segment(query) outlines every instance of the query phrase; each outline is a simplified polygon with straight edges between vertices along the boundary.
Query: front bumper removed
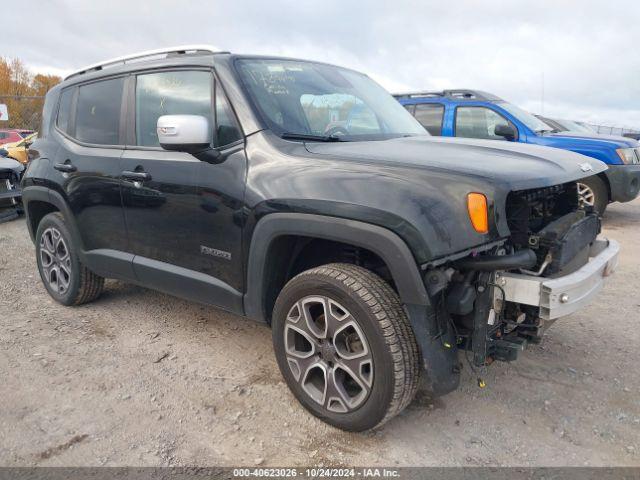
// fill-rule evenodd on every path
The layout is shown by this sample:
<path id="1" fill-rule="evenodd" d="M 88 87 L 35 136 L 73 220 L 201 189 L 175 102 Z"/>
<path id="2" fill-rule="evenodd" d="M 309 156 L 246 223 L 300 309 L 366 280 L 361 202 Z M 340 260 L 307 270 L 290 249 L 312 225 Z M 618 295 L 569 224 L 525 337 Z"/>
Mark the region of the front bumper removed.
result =
<path id="1" fill-rule="evenodd" d="M 497 273 L 495 282 L 501 289 L 494 289 L 494 305 L 501 303 L 503 291 L 505 301 L 532 306 L 539 307 L 539 317 L 544 320 L 553 320 L 570 314 L 588 305 L 603 286 L 606 278 L 613 273 L 618 263 L 619 245 L 615 240 L 597 239 L 593 244 L 589 253 L 589 260 L 584 266 L 570 274 L 553 278 L 540 277 L 531 275 L 501 272 Z"/>

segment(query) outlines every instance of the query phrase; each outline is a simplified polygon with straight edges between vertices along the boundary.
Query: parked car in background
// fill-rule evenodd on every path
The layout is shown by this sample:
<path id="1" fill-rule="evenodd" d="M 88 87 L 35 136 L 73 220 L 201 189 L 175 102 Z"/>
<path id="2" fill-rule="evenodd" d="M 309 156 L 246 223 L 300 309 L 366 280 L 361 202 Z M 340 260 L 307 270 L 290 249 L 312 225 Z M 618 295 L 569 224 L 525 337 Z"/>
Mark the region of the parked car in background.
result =
<path id="1" fill-rule="evenodd" d="M 603 126 L 598 127 L 582 121 L 579 121 L 551 118 L 540 115 L 534 115 L 539 118 L 559 132 L 571 132 L 575 134 L 596 134 L 602 137 L 607 137 L 616 139 L 620 139 L 620 137 L 629 138 L 640 140 L 640 132 L 635 131 L 619 133 L 620 135 L 611 133 L 616 128 Z M 598 130 L 606 130 L 608 129 L 610 133 L 603 132 Z"/>
<path id="2" fill-rule="evenodd" d="M 538 115 L 534 115 L 548 125 L 553 129 L 552 133 L 562 133 L 563 136 L 579 137 L 584 138 L 591 138 L 616 141 L 627 143 L 629 138 L 622 135 L 614 135 L 595 132 L 592 128 L 581 122 L 552 119 Z"/>
<path id="3" fill-rule="evenodd" d="M 2 155 L 9 158 L 13 158 L 23 164 L 28 164 L 28 149 L 31 144 L 37 136 L 37 131 L 27 136 L 16 142 L 3 144 L 0 149 L 5 151 L 7 155 Z"/>
<path id="4" fill-rule="evenodd" d="M 7 221 L 16 217 L 22 212 L 20 180 L 25 169 L 24 165 L 15 160 L 5 156 L 6 152 L 0 149 L 0 222 Z"/>
<path id="5" fill-rule="evenodd" d="M 0 145 L 3 145 L 7 143 L 12 143 L 21 141 L 24 138 L 34 133 L 34 130 L 12 129 L 0 129 Z"/>
<path id="6" fill-rule="evenodd" d="M 534 115 L 538 118 L 551 127 L 557 132 L 571 132 L 591 134 L 598 134 L 593 129 L 583 123 L 578 122 L 569 120 L 553 119 L 539 115 Z"/>
<path id="7" fill-rule="evenodd" d="M 584 204 L 594 207 L 599 214 L 603 214 L 608 204 L 615 201 L 626 202 L 635 199 L 640 191 L 640 143 L 632 139 L 614 139 L 586 133 L 578 135 L 560 133 L 532 114 L 492 94 L 475 90 L 447 90 L 438 92 L 420 92 L 394 95 L 401 104 L 433 135 L 457 137 L 487 139 L 534 144 L 564 149 L 585 155 L 606 163 L 609 169 L 580 183 L 579 188 L 580 199 Z"/>
<path id="8" fill-rule="evenodd" d="M 585 122 L 581 121 L 572 121 L 572 122 L 577 124 L 577 125 L 581 126 L 594 133 L 599 133 L 597 129 L 593 126 Z"/>
<path id="9" fill-rule="evenodd" d="M 365 75 L 346 68 L 302 60 L 229 54 L 202 45 L 139 53 L 81 69 L 47 92 L 40 135 L 31 148 L 31 158 L 22 182 L 28 230 L 35 244 L 36 260 L 43 284 L 53 299 L 67 306 L 90 302 L 101 294 L 105 277 L 132 282 L 270 323 L 277 365 L 294 395 L 311 413 L 339 428 L 360 431 L 378 426 L 402 411 L 412 400 L 421 381 L 431 395 L 442 395 L 459 387 L 461 350 L 468 351 L 470 368 L 483 367 L 495 360 L 512 361 L 529 342 L 537 342 L 552 321 L 579 309 L 592 300 L 616 266 L 619 247 L 615 241 L 600 237 L 600 219 L 592 210 L 579 206 L 576 182 L 607 169 L 604 163 L 567 151 L 520 144 L 434 138 L 381 87 Z"/>

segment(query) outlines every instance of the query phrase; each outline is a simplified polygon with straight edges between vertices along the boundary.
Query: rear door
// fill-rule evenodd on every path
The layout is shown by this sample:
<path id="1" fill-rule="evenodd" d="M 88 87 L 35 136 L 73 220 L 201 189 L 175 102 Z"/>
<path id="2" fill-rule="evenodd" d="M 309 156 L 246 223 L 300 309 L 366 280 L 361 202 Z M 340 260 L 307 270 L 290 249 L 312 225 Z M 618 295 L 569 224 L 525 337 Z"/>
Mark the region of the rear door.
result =
<path id="1" fill-rule="evenodd" d="M 240 311 L 243 283 L 241 253 L 241 225 L 237 220 L 237 213 L 241 210 L 244 192 L 246 164 L 243 139 L 221 89 L 217 87 L 211 69 L 182 69 L 154 71 L 131 76 L 128 87 L 128 144 L 122 158 L 122 196 L 128 234 L 128 251 L 135 255 L 134 268 L 137 278 L 145 285 L 180 296 L 218 305 L 233 311 Z M 214 165 L 199 160 L 191 154 L 164 150 L 160 147 L 156 131 L 157 120 L 161 115 L 183 114 L 205 116 L 209 121 L 212 129 L 213 147 L 224 151 L 225 160 L 220 164 Z"/>
<path id="2" fill-rule="evenodd" d="M 70 87 L 61 92 L 54 132 L 60 146 L 54 158 L 55 179 L 53 183 L 59 186 L 61 194 L 66 198 L 72 212 L 88 261 L 98 263 L 92 266 L 101 273 L 118 278 L 132 276 L 131 256 L 123 255 L 128 245 L 120 195 L 120 158 L 124 150 L 124 141 L 122 133 L 122 111 L 125 77 L 116 77 Z"/>
<path id="3" fill-rule="evenodd" d="M 439 103 L 425 103 L 421 104 L 416 104 L 414 114 L 415 117 L 431 135 L 437 136 L 441 136 L 442 134 L 443 121 L 445 108 L 443 104 Z"/>

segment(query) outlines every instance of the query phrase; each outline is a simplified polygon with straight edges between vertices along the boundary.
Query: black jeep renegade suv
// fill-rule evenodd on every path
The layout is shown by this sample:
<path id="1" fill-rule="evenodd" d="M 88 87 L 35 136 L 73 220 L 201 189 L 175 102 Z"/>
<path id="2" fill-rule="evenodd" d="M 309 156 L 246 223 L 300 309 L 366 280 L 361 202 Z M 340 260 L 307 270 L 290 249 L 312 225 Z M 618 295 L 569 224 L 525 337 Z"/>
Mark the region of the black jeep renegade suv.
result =
<path id="1" fill-rule="evenodd" d="M 47 94 L 40 138 L 32 145 L 31 161 L 22 181 L 24 205 L 43 283 L 52 297 L 64 305 L 77 305 L 98 298 L 108 277 L 138 284 L 268 322 L 272 327 L 275 352 L 282 374 L 298 400 L 315 415 L 340 428 L 357 431 L 372 428 L 393 417 L 411 402 L 421 377 L 430 393 L 441 396 L 457 387 L 465 349 L 472 369 L 496 360 L 513 360 L 528 342 L 538 341 L 547 324 L 586 305 L 616 266 L 618 245 L 599 236 L 599 216 L 578 206 L 576 180 L 605 170 L 598 161 L 562 150 L 519 144 L 432 138 L 395 99 L 365 75 L 344 68 L 300 60 L 234 55 L 201 47 L 181 47 L 115 59 L 76 72 Z"/>

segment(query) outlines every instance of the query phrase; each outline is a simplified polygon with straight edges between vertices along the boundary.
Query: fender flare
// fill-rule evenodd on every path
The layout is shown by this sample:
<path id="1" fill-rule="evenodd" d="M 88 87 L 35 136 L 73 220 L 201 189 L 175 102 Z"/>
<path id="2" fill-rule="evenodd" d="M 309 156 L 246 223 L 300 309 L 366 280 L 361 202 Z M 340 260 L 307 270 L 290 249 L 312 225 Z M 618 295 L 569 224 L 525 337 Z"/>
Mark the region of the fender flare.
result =
<path id="1" fill-rule="evenodd" d="M 247 289 L 244 299 L 245 315 L 256 320 L 265 321 L 264 301 L 265 266 L 270 246 L 275 239 L 283 235 L 305 236 L 349 243 L 372 251 L 383 259 L 390 271 L 410 322 L 422 355 L 422 365 L 426 388 L 435 396 L 443 395 L 456 389 L 460 381 L 460 372 L 457 365 L 457 351 L 454 334 L 449 327 L 443 336 L 438 335 L 437 315 L 428 295 L 414 257 L 405 242 L 393 232 L 380 226 L 342 218 L 300 213 L 271 213 L 259 220 L 251 237 L 247 269 Z"/>
<path id="2" fill-rule="evenodd" d="M 248 317 L 259 320 L 266 320 L 263 303 L 265 294 L 264 283 L 265 265 L 269 249 L 273 241 L 280 236 L 287 235 L 305 236 L 342 242 L 368 249 L 382 258 L 390 271 L 403 304 L 429 306 L 430 302 L 416 262 L 406 243 L 397 235 L 391 231 L 382 227 L 362 222 L 342 218 L 300 213 L 272 213 L 259 220 L 253 232 L 250 245 L 247 268 L 247 289 L 244 301 L 245 313 Z"/>
<path id="3" fill-rule="evenodd" d="M 23 204 L 29 233 L 32 241 L 35 241 L 35 236 L 36 232 L 32 225 L 29 213 L 29 203 L 32 201 L 39 201 L 50 204 L 60 211 L 63 215 L 73 237 L 74 243 L 79 246 L 79 254 L 82 258 L 84 250 L 84 246 L 76 224 L 75 218 L 68 204 L 61 194 L 47 187 L 33 185 L 23 188 L 22 193 Z"/>

